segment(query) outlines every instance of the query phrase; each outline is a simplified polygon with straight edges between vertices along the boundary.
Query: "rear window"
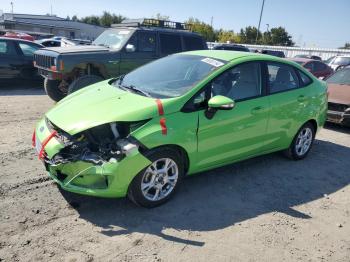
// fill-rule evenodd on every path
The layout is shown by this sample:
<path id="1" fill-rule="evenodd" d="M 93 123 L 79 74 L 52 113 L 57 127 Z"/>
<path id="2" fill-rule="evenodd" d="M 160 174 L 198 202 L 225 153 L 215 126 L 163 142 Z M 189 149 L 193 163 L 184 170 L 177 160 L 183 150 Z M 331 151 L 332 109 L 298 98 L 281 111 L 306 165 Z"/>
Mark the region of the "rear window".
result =
<path id="1" fill-rule="evenodd" d="M 304 73 L 302 71 L 298 70 L 301 80 L 302 84 L 302 86 L 306 86 L 312 83 L 312 82 L 311 78 Z"/>
<path id="2" fill-rule="evenodd" d="M 163 55 L 166 55 L 181 52 L 182 50 L 181 39 L 180 35 L 170 34 L 160 34 L 160 38 L 161 52 Z"/>
<path id="3" fill-rule="evenodd" d="M 203 49 L 203 43 L 202 39 L 198 37 L 193 37 L 185 36 L 183 37 L 185 48 L 186 51 L 199 50 Z"/>

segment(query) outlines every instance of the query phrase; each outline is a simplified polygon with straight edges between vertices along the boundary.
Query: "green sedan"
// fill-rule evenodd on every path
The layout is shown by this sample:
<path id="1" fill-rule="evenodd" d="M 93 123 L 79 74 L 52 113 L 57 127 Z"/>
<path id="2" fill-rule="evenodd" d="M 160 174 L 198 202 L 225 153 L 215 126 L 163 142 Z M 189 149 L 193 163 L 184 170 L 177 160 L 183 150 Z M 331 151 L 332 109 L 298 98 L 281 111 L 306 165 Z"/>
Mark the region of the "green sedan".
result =
<path id="1" fill-rule="evenodd" d="M 44 164 L 50 177 L 54 180 L 65 190 L 81 194 L 103 197 L 128 197 L 137 204 L 146 207 L 153 207 L 163 203 L 173 196 L 185 175 L 190 175 L 260 155 L 283 150 L 291 159 L 298 160 L 305 158 L 310 151 L 316 132 L 325 124 L 327 108 L 327 86 L 303 68 L 295 63 L 272 56 L 242 52 L 206 50 L 180 53 L 157 60 L 120 77 L 97 83 L 82 89 L 68 96 L 51 109 L 37 125 L 33 135 L 32 141 L 40 159 Z"/>

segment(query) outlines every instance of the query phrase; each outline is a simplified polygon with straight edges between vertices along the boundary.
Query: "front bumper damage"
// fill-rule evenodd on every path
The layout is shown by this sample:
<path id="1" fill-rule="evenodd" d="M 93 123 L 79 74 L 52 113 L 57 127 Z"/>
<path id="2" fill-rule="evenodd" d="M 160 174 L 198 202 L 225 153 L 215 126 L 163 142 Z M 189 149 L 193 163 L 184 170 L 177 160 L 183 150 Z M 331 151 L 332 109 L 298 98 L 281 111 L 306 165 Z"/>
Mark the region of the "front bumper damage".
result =
<path id="1" fill-rule="evenodd" d="M 135 176 L 152 162 L 140 153 L 139 146 L 134 143 L 128 141 L 127 139 L 121 139 L 117 142 L 121 152 L 118 151 L 119 157 L 114 157 L 102 158 L 99 154 L 86 151 L 78 156 L 62 156 L 66 145 L 58 135 L 52 135 L 54 132 L 47 122 L 47 119 L 43 119 L 38 123 L 33 136 L 33 143 L 40 158 L 43 162 L 50 177 L 64 190 L 79 194 L 103 197 L 123 197 L 127 195 L 129 185 Z M 47 140 L 51 135 L 51 139 Z"/>
<path id="2" fill-rule="evenodd" d="M 344 111 L 339 111 L 331 110 L 329 109 L 327 113 L 327 121 L 339 124 L 346 126 L 350 126 L 350 107 Z"/>

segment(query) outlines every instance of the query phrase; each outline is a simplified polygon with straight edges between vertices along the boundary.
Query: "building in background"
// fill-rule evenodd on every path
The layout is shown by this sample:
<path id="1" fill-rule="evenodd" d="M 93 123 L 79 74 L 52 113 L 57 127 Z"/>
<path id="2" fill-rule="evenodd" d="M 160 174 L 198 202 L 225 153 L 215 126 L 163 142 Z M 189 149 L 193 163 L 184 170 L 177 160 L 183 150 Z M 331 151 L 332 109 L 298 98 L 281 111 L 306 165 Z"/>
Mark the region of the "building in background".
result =
<path id="1" fill-rule="evenodd" d="M 100 26 L 92 25 L 80 22 L 69 20 L 55 16 L 45 15 L 39 15 L 8 13 L 0 13 L 0 31 L 4 32 L 9 31 L 20 32 L 24 32 L 37 37 L 37 38 L 41 38 L 45 36 L 60 36 L 69 38 L 74 39 L 80 39 L 93 40 L 105 30 L 105 28 Z"/>

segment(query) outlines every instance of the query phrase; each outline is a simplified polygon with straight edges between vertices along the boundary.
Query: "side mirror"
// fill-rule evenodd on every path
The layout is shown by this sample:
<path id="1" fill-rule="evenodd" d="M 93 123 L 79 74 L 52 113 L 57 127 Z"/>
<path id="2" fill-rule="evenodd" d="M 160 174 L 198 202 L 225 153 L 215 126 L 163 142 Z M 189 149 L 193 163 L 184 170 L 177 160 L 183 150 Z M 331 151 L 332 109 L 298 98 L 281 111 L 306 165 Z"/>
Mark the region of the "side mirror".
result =
<path id="1" fill-rule="evenodd" d="M 127 44 L 126 47 L 126 52 L 135 52 L 136 50 L 135 46 L 132 44 Z"/>
<path id="2" fill-rule="evenodd" d="M 215 114 L 217 110 L 231 110 L 235 105 L 234 101 L 231 99 L 227 97 L 218 95 L 211 98 L 208 102 L 208 108 L 205 112 L 205 115 L 208 119 L 212 119 Z"/>
<path id="3" fill-rule="evenodd" d="M 233 100 L 227 97 L 219 95 L 213 97 L 208 101 L 208 105 L 210 109 L 211 108 L 219 110 L 229 110 L 233 108 L 235 104 Z"/>

